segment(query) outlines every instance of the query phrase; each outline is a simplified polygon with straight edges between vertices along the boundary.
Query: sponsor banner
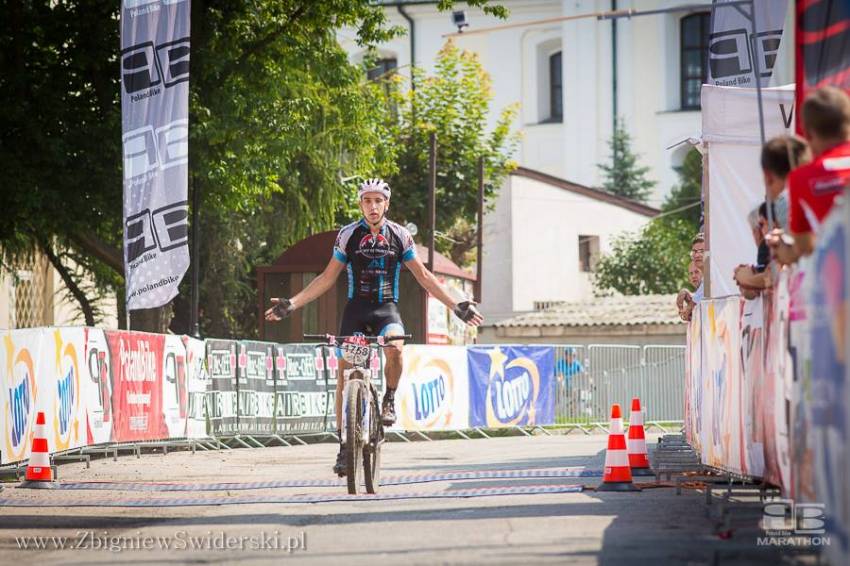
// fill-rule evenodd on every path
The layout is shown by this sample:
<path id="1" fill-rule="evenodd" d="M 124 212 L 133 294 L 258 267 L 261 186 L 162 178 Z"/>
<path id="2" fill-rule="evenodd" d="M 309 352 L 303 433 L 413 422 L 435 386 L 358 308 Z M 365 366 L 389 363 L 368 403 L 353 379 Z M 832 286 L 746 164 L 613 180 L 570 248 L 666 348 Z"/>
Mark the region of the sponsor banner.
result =
<path id="1" fill-rule="evenodd" d="M 703 388 L 700 382 L 701 376 L 702 334 L 702 320 L 700 308 L 695 308 L 687 330 L 686 359 L 686 374 L 684 424 L 686 440 L 699 452 L 702 446 L 702 396 Z"/>
<path id="2" fill-rule="evenodd" d="M 207 369 L 210 381 L 207 403 L 207 413 L 210 424 L 210 431 L 213 436 L 226 436 L 238 434 L 237 399 L 237 342 L 232 340 L 206 340 L 206 347 Z"/>
<path id="3" fill-rule="evenodd" d="M 163 362 L 165 342 L 165 335 L 138 332 L 116 331 L 105 331 L 111 357 L 111 366 L 113 378 L 113 441 L 120 442 L 140 440 L 154 440 L 168 438 L 168 429 L 165 422 L 163 410 Z"/>
<path id="4" fill-rule="evenodd" d="M 186 415 L 185 434 L 186 438 L 203 438 L 208 436 L 207 427 L 207 406 L 210 383 L 209 375 L 207 370 L 206 345 L 204 341 L 183 335 L 182 340 L 186 353 L 186 370 L 187 382 L 186 386 L 188 399 Z"/>
<path id="5" fill-rule="evenodd" d="M 762 393 L 764 400 L 761 406 L 762 412 L 761 418 L 764 432 L 764 481 L 780 487 L 786 495 L 790 492 L 790 453 L 788 415 L 790 404 L 788 398 L 793 375 L 793 361 L 789 345 L 790 303 L 789 282 L 797 276 L 785 269 L 780 274 L 777 284 L 770 292 L 766 293 L 765 309 L 767 322 L 766 331 L 765 373 L 766 377 Z"/>
<path id="6" fill-rule="evenodd" d="M 275 371 L 274 367 L 275 345 L 271 343 L 247 341 L 241 341 L 239 345 L 239 353 L 237 358 L 238 390 L 237 408 L 240 434 L 250 434 L 265 435 L 272 434 L 274 430 Z"/>
<path id="7" fill-rule="evenodd" d="M 403 351 L 403 371 L 395 398 L 398 419 L 397 426 L 404 430 L 434 431 L 439 430 L 456 430 L 469 428 L 469 368 L 466 348 L 461 346 L 441 346 L 405 345 Z"/>
<path id="8" fill-rule="evenodd" d="M 0 432 L 2 432 L 2 446 L 0 452 L 3 464 L 22 460 L 29 457 L 32 441 L 32 430 L 37 410 L 47 410 L 38 397 L 41 387 L 48 388 L 47 382 L 39 378 L 43 356 L 41 356 L 42 344 L 47 338 L 45 331 L 41 329 L 2 331 L 2 344 L 0 348 L 0 367 L 2 374 L 0 397 L 3 415 L 0 421 Z"/>
<path id="9" fill-rule="evenodd" d="M 733 0 L 714 0 L 715 8 L 712 14 L 708 50 L 708 83 L 714 85 L 756 88 L 756 66 L 759 71 L 758 78 L 762 87 L 767 87 L 778 56 L 789 0 L 754 0 L 756 26 L 754 30 L 750 17 L 750 8 L 738 6 L 723 7 L 723 4 Z"/>
<path id="10" fill-rule="evenodd" d="M 82 389 L 83 401 L 85 412 L 85 423 L 86 445 L 109 443 L 112 439 L 114 409 L 113 411 L 112 393 L 113 385 L 112 364 L 107 339 L 103 330 L 92 328 L 84 328 L 85 338 L 85 346 L 84 359 L 85 369 Z"/>
<path id="11" fill-rule="evenodd" d="M 741 299 L 737 297 L 700 302 L 705 322 L 702 379 L 704 389 L 703 396 L 703 420 L 704 442 L 702 452 L 702 460 L 705 464 L 736 473 L 745 473 L 742 416 L 742 400 L 741 341 L 740 315 Z"/>
<path id="12" fill-rule="evenodd" d="M 78 448 L 86 444 L 85 417 L 82 389 L 88 379 L 85 361 L 85 347 L 86 333 L 84 328 L 52 328 L 45 330 L 46 338 L 42 345 L 40 357 L 45 358 L 40 365 L 41 370 L 38 376 L 40 401 L 39 406 L 45 408 L 48 440 L 48 445 L 51 452 Z"/>
<path id="13" fill-rule="evenodd" d="M 743 469 L 750 475 L 760 477 L 764 474 L 764 442 L 765 436 L 762 416 L 764 412 L 763 404 L 766 400 L 764 393 L 765 388 L 764 337 L 764 305 L 761 295 L 753 300 L 742 302 L 742 313 L 741 320 L 742 336 L 740 353 L 742 374 L 742 395 L 741 414 L 743 421 L 744 442 Z"/>
<path id="14" fill-rule="evenodd" d="M 188 403 L 186 352 L 183 342 L 179 336 L 173 335 L 165 335 L 162 373 L 163 377 L 162 388 L 164 418 L 168 432 L 168 438 L 185 438 Z"/>
<path id="15" fill-rule="evenodd" d="M 806 301 L 809 318 L 808 329 L 811 347 L 811 390 L 803 398 L 811 407 L 811 433 L 813 460 L 811 467 L 815 493 L 814 502 L 831 502 L 826 511 L 827 533 L 838 548 L 829 549 L 837 556 L 848 556 L 850 552 L 850 487 L 846 478 L 847 465 L 850 454 L 848 450 L 848 396 L 846 339 L 848 306 L 847 231 L 849 227 L 842 222 L 846 201 L 840 201 L 827 218 L 818 237 L 818 247 L 812 258 L 811 267 L 812 277 L 807 278 Z"/>
<path id="16" fill-rule="evenodd" d="M 127 278 L 127 309 L 153 308 L 168 303 L 177 293 L 179 284 L 189 265 L 188 240 L 188 108 L 190 45 L 190 0 L 123 0 L 121 12 L 121 88 L 123 160 L 124 259 Z"/>
<path id="17" fill-rule="evenodd" d="M 850 89 L 850 59 L 847 54 L 850 43 L 850 4 L 845 0 L 821 0 L 804 2 L 799 0 L 796 4 L 796 28 L 795 33 L 796 55 L 796 93 L 797 107 L 800 108 L 805 97 L 811 90 L 828 85 L 833 85 L 846 90 Z M 802 134 L 800 113 L 797 113 L 797 132 Z"/>
<path id="18" fill-rule="evenodd" d="M 475 427 L 486 427 L 491 428 L 513 426 L 544 425 L 554 423 L 554 349 L 550 347 L 534 347 L 497 346 L 493 347 L 473 347 L 468 349 L 470 390 L 470 426 Z"/>
<path id="19" fill-rule="evenodd" d="M 328 366 L 338 367 L 338 360 L 334 352 L 326 353 L 327 349 L 301 344 L 275 345 L 275 366 L 277 373 L 274 392 L 274 430 L 278 435 L 320 432 L 336 429 L 334 404 L 337 372 Z"/>

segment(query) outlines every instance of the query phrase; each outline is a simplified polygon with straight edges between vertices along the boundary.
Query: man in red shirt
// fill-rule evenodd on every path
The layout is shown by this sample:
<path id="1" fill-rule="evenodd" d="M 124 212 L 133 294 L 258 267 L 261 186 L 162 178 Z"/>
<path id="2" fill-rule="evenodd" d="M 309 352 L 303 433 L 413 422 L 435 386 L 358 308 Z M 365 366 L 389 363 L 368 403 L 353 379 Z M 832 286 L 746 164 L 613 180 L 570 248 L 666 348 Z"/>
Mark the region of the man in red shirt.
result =
<path id="1" fill-rule="evenodd" d="M 843 90 L 829 86 L 815 90 L 807 95 L 801 110 L 803 130 L 815 158 L 812 162 L 794 169 L 789 176 L 789 231 L 793 241 L 778 230 L 773 231 L 767 239 L 779 262 L 785 264 L 793 263 L 802 256 L 811 254 L 815 246 L 815 237 L 820 225 L 831 209 L 834 200 L 850 182 L 850 98 Z"/>

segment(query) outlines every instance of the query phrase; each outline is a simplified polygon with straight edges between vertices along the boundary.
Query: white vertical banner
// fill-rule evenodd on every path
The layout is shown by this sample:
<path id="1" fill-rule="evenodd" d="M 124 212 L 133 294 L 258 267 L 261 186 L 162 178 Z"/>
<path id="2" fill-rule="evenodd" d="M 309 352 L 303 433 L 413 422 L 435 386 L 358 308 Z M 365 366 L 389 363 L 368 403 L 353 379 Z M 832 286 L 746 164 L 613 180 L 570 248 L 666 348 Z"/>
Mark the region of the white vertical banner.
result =
<path id="1" fill-rule="evenodd" d="M 167 304 L 178 292 L 178 286 L 189 265 L 188 234 L 188 113 L 190 34 L 190 0 L 123 0 L 121 12 L 121 75 L 123 162 L 124 257 L 127 310 L 152 308 Z"/>
<path id="2" fill-rule="evenodd" d="M 768 86 L 774 65 L 777 59 L 789 4 L 788 0 L 754 0 L 755 13 L 746 5 L 722 6 L 734 0 L 714 0 L 714 9 L 712 13 L 708 53 L 708 84 L 723 86 L 756 87 L 756 57 L 761 86 Z"/>

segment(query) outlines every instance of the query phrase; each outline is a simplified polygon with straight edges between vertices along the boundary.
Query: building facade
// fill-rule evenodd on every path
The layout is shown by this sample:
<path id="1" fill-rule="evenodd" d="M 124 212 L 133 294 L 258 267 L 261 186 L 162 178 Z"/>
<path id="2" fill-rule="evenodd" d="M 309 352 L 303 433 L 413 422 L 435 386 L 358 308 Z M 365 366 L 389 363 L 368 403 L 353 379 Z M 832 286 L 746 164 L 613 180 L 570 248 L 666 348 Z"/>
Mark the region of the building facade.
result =
<path id="1" fill-rule="evenodd" d="M 667 0 L 500 0 L 511 12 L 507 22 L 484 14 L 481 10 L 458 3 L 455 8 L 465 10 L 469 25 L 461 35 L 451 38 L 460 48 L 476 52 L 493 81 L 493 118 L 505 107 L 519 102 L 520 110 L 517 126 L 524 134 L 516 160 L 523 166 L 590 187 L 601 184 L 597 164 L 610 161 L 608 142 L 612 134 L 615 113 L 621 117 L 642 163 L 650 168 L 650 177 L 658 183 L 649 204 L 658 206 L 678 179 L 674 168 L 682 163 L 689 146 L 668 147 L 700 133 L 701 121 L 699 109 L 700 87 L 707 75 L 706 62 L 711 0 L 690 1 L 691 10 L 611 21 L 588 18 L 475 32 L 486 28 L 595 13 L 618 9 L 649 10 L 670 7 Z M 406 75 L 411 63 L 431 71 L 437 53 L 455 30 L 451 13 L 437 11 L 436 2 L 383 1 L 390 24 L 406 28 L 409 34 L 380 46 L 378 73 L 394 68 Z M 354 61 L 362 60 L 364 53 L 354 42 L 354 30 L 342 30 L 340 40 Z"/>

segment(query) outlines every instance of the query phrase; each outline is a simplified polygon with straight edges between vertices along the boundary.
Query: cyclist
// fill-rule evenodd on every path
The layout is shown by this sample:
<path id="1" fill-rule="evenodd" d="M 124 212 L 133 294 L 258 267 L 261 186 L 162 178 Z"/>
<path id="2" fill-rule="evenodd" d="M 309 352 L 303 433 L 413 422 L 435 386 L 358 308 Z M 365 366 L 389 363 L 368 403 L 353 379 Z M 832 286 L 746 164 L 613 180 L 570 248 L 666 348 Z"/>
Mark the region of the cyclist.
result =
<path id="1" fill-rule="evenodd" d="M 348 271 L 348 301 L 344 309 L 339 336 L 349 336 L 359 333 L 384 336 L 404 335 L 404 327 L 398 308 L 400 270 L 403 263 L 423 288 L 453 311 L 461 320 L 472 326 L 478 326 L 484 319 L 471 301 L 456 301 L 449 292 L 424 265 L 417 255 L 413 239 L 408 230 L 386 218 L 390 203 L 391 191 L 389 185 L 379 178 L 365 180 L 359 187 L 359 203 L 363 218 L 342 228 L 337 236 L 331 259 L 324 271 L 292 298 L 271 298 L 273 306 L 264 313 L 267 321 L 278 321 L 322 295 L 333 287 L 343 269 Z M 395 423 L 394 395 L 402 373 L 402 340 L 397 340 L 384 350 L 386 357 L 386 390 L 382 404 L 382 421 L 387 427 Z M 337 428 L 341 431 L 343 379 L 337 379 L 336 409 Z M 340 450 L 333 470 L 341 476 L 345 469 L 345 447 L 340 433 Z"/>

